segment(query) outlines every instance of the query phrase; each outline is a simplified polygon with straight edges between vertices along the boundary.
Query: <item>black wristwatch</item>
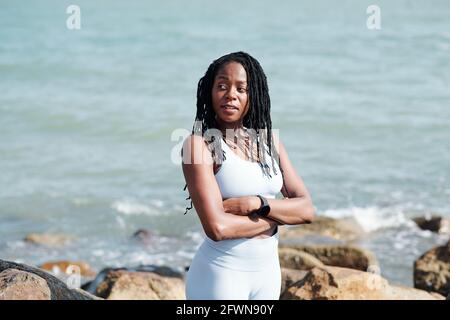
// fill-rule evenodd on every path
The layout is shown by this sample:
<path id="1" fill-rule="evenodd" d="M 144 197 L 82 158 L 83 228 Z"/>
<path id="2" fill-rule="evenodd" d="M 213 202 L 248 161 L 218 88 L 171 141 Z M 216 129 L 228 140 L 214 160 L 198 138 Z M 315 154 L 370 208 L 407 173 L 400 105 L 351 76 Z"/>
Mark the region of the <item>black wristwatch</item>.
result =
<path id="1" fill-rule="evenodd" d="M 269 214 L 271 208 L 270 207 L 266 198 L 260 195 L 257 195 L 261 201 L 261 207 L 255 212 L 259 215 L 265 217 Z"/>

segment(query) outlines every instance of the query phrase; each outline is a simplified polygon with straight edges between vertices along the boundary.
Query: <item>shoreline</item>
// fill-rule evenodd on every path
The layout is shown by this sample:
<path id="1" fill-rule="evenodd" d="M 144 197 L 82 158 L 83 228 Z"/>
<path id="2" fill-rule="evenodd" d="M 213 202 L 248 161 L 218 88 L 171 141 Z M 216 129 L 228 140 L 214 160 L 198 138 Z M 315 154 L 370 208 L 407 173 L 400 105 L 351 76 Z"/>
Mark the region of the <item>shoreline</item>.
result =
<path id="1" fill-rule="evenodd" d="M 404 262 L 405 258 L 392 261 L 395 268 L 386 267 L 385 256 L 379 254 L 376 250 L 372 250 L 371 246 L 377 238 L 385 241 L 387 245 L 395 247 L 395 244 L 390 243 L 386 237 L 386 231 L 396 236 L 409 234 L 416 237 L 416 243 L 422 243 L 426 239 L 429 244 L 427 250 L 439 245 L 443 245 L 448 239 L 448 234 L 440 234 L 425 230 L 421 230 L 418 226 L 412 229 L 405 229 L 401 231 L 394 229 L 376 233 L 367 233 L 359 226 L 347 218 L 341 219 L 334 219 L 321 216 L 317 222 L 306 226 L 284 226 L 279 229 L 280 239 L 279 248 L 300 246 L 319 247 L 335 247 L 350 248 L 357 247 L 376 256 L 377 264 L 370 267 L 390 282 L 390 284 L 413 287 L 413 263 L 424 251 L 410 258 L 408 265 L 403 264 L 403 268 L 399 268 L 399 262 Z M 53 252 L 53 258 L 46 258 L 42 255 L 39 262 L 35 267 L 46 265 L 47 271 L 51 272 L 56 270 L 52 265 L 59 266 L 59 272 L 53 273 L 63 279 L 67 277 L 62 270 L 70 261 L 84 265 L 84 272 L 90 272 L 90 277 L 81 277 L 80 285 L 85 285 L 106 268 L 123 268 L 131 270 L 148 267 L 168 267 L 182 275 L 195 251 L 187 252 L 177 260 L 169 254 L 166 259 L 161 259 L 159 263 L 144 263 L 127 263 L 126 257 L 118 257 L 115 264 L 105 263 L 101 265 L 95 264 L 91 268 L 89 256 L 85 259 L 71 259 L 70 250 L 78 244 L 76 238 L 61 234 L 29 234 L 22 242 L 22 249 L 29 250 L 41 250 L 42 253 Z M 166 237 L 165 241 L 157 242 L 162 239 L 157 233 L 144 229 L 138 230 L 128 239 L 138 252 L 143 252 L 160 244 L 177 238 Z M 193 246 L 198 246 L 201 240 L 201 235 L 194 233 L 189 237 Z M 422 226 L 435 228 L 437 224 L 422 218 Z M 393 274 L 402 275 L 402 279 L 409 279 L 406 281 L 398 281 L 390 276 Z M 173 244 L 185 242 L 186 236 L 173 242 Z M 441 218 L 444 226 L 447 219 Z M 1 259 L 12 260 L 2 255 Z M 28 262 L 17 258 L 16 261 Z M 394 250 L 393 255 L 397 256 Z M 157 250 L 154 255 L 158 255 Z"/>

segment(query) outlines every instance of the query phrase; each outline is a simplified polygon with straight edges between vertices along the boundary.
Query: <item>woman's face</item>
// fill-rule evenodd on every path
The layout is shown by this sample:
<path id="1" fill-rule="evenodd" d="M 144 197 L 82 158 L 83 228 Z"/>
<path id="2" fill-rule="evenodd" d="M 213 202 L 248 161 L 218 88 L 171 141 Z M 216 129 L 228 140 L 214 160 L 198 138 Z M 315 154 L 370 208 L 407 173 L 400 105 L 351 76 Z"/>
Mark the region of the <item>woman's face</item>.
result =
<path id="1" fill-rule="evenodd" d="M 240 63 L 234 62 L 229 62 L 223 66 L 216 74 L 212 90 L 212 100 L 213 108 L 217 116 L 217 122 L 226 128 L 239 126 L 242 122 L 242 120 L 248 111 L 248 92 L 246 71 Z"/>

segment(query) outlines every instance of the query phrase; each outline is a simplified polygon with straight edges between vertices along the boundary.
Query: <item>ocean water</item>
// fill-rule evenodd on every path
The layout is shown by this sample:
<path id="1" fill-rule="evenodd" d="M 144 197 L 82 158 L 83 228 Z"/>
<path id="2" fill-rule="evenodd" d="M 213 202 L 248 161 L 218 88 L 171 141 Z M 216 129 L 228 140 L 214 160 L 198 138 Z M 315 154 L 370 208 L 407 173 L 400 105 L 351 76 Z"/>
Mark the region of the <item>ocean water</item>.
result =
<path id="1" fill-rule="evenodd" d="M 170 158 L 182 139 L 171 139 L 175 129 L 190 130 L 194 118 L 197 82 L 212 61 L 223 54 L 240 50 L 248 52 L 260 61 L 268 77 L 272 103 L 272 119 L 295 167 L 311 193 L 319 215 L 355 218 L 369 234 L 359 244 L 374 251 L 381 263 L 381 272 L 390 282 L 412 285 L 412 263 L 425 251 L 446 241 L 446 237 L 419 230 L 409 221 L 412 216 L 435 214 L 450 217 L 450 2 L 443 1 L 377 1 L 381 14 L 381 30 L 369 30 L 366 25 L 368 1 L 316 1 L 312 3 L 263 1 L 126 1 L 0 1 L 0 258 L 33 264 L 60 259 L 84 260 L 98 270 L 107 266 L 135 266 L 141 264 L 163 264 L 182 270 L 188 264 L 201 240 L 200 224 L 194 210 L 183 216 L 187 204 L 181 167 Z M 77 238 L 69 247 L 48 249 L 27 245 L 21 239 L 30 232 L 67 233 Z M 68 30 L 66 7 L 75 3 L 81 8 L 81 30 Z M 144 227 L 155 235 L 149 245 L 144 245 L 132 240 L 130 235 Z"/>

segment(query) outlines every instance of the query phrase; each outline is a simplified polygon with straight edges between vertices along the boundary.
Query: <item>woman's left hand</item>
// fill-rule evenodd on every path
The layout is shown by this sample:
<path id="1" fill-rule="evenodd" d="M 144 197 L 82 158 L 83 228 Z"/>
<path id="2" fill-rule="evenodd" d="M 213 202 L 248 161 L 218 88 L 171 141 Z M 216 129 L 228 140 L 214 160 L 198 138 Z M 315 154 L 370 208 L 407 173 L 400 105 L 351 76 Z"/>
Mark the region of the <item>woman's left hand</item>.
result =
<path id="1" fill-rule="evenodd" d="M 230 198 L 223 201 L 223 205 L 225 212 L 234 214 L 239 215 L 246 216 L 259 209 L 261 205 L 261 202 L 259 198 L 255 196 L 244 196 L 246 197 Z"/>

